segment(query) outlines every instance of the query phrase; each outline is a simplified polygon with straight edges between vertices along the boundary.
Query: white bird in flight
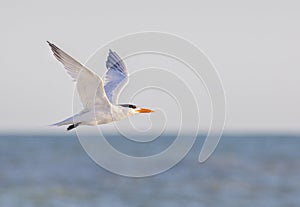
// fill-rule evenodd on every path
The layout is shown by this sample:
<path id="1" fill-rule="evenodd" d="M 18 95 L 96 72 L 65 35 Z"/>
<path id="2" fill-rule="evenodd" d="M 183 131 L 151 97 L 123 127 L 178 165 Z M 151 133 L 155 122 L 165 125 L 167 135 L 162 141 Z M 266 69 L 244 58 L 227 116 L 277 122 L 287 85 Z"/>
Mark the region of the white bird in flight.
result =
<path id="1" fill-rule="evenodd" d="M 122 60 L 116 52 L 109 50 L 109 54 L 106 62 L 107 72 L 105 73 L 104 84 L 101 78 L 95 73 L 63 51 L 55 45 L 47 41 L 56 59 L 63 64 L 64 67 L 73 80 L 76 81 L 78 94 L 83 105 L 83 110 L 77 114 L 60 122 L 53 124 L 53 126 L 58 126 L 69 125 L 66 130 L 70 130 L 82 125 L 88 125 L 92 126 L 109 123 L 114 121 L 118 121 L 139 113 L 149 113 L 154 111 L 149 109 L 136 107 L 134 104 L 117 104 L 116 101 L 121 90 L 128 81 L 128 72 Z"/>

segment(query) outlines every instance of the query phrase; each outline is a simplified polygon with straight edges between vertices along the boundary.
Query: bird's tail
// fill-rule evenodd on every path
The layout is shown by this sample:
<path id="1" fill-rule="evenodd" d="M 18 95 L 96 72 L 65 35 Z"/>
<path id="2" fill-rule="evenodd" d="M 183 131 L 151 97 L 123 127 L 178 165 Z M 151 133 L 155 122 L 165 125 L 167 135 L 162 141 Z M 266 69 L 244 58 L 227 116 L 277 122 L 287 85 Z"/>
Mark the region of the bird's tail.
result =
<path id="1" fill-rule="evenodd" d="M 75 117 L 72 117 L 68 118 L 62 121 L 55 123 L 49 126 L 60 126 L 73 124 L 74 118 Z"/>

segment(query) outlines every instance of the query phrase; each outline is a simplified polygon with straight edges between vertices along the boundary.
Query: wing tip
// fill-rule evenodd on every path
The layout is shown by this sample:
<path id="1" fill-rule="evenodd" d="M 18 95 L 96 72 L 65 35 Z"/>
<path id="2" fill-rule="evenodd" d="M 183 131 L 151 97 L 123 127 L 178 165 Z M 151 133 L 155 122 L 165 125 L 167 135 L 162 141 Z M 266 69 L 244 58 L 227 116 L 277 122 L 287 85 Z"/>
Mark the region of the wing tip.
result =
<path id="1" fill-rule="evenodd" d="M 53 51 L 55 50 L 55 51 L 60 49 L 54 44 L 49 41 L 46 41 Z"/>
<path id="2" fill-rule="evenodd" d="M 46 42 L 47 42 L 50 47 L 52 47 L 54 44 L 47 40 Z"/>
<path id="3" fill-rule="evenodd" d="M 56 48 L 56 46 L 52 43 L 50 41 L 46 41 L 52 50 L 54 53 L 54 51 Z"/>
<path id="4" fill-rule="evenodd" d="M 46 41 L 50 47 L 55 57 L 59 58 L 63 58 L 61 56 L 61 50 L 54 44 L 49 41 Z"/>

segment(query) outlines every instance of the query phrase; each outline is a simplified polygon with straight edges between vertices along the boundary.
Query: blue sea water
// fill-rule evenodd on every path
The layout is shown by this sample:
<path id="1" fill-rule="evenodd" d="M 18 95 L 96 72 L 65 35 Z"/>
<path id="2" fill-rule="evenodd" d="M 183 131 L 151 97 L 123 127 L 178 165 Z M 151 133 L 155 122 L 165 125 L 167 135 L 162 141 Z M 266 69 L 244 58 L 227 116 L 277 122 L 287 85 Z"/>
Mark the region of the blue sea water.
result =
<path id="1" fill-rule="evenodd" d="M 199 136 L 190 153 L 177 165 L 166 172 L 155 176 L 144 178 L 129 178 L 116 175 L 105 170 L 93 162 L 84 151 L 75 135 L 64 136 L 52 135 L 0 135 L 0 207 L 11 207 L 60 206 L 64 207 L 107 206 L 139 206 L 144 207 L 163 206 L 170 207 L 183 206 L 188 207 L 192 206 L 199 207 L 205 206 L 218 207 L 261 207 L 287 207 L 300 206 L 300 138 L 296 136 L 276 135 L 224 135 L 216 150 L 208 161 L 201 164 L 197 161 L 199 153 L 203 143 L 203 137 Z M 117 148 L 122 149 L 128 153 L 145 154 L 155 153 L 167 147 L 172 141 L 172 136 L 160 137 L 158 144 L 136 146 L 128 143 L 119 137 L 111 137 L 110 142 Z"/>

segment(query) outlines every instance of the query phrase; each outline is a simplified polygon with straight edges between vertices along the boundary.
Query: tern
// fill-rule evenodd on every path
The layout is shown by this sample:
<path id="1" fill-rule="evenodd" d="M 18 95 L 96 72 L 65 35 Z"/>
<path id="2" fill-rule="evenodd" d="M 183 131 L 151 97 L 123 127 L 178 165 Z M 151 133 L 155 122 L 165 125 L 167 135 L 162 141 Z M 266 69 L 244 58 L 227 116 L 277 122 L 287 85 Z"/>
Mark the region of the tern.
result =
<path id="1" fill-rule="evenodd" d="M 146 108 L 140 108 L 133 104 L 117 104 L 116 101 L 119 94 L 128 81 L 128 72 L 123 61 L 117 53 L 109 49 L 108 59 L 107 57 L 106 66 L 107 70 L 104 76 L 104 81 L 95 73 L 59 48 L 54 44 L 47 41 L 52 51 L 55 58 L 63 65 L 67 72 L 76 83 L 77 91 L 83 106 L 83 109 L 79 113 L 60 122 L 53 124 L 53 126 L 61 126 L 68 125 L 67 130 L 71 130 L 81 125 L 95 126 L 121 120 L 140 113 L 150 113 L 154 111 Z"/>

